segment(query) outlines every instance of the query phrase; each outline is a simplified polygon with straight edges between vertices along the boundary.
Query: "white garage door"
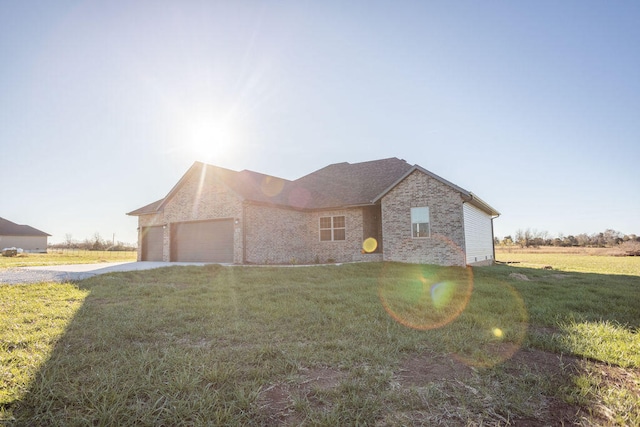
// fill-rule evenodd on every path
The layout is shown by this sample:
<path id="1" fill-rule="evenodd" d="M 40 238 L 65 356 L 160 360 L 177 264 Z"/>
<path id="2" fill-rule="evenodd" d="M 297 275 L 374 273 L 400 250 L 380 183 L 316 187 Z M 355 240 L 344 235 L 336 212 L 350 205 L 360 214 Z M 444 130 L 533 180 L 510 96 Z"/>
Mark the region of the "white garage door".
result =
<path id="1" fill-rule="evenodd" d="M 172 231 L 171 260 L 181 262 L 205 262 L 228 263 L 233 262 L 233 246 L 234 228 L 233 219 L 204 221 L 177 223 L 172 224 Z"/>

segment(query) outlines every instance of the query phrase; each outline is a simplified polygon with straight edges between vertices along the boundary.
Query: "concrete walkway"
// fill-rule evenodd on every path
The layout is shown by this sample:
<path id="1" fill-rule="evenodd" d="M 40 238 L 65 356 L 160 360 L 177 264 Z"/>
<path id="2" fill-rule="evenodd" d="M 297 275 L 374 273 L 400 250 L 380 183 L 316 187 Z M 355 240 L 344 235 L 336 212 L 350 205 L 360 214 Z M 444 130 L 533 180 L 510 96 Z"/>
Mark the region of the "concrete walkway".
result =
<path id="1" fill-rule="evenodd" d="M 207 263 L 157 262 L 112 262 L 110 263 L 84 264 L 23 267 L 0 270 L 0 284 L 33 283 L 54 281 L 59 282 L 80 280 L 104 273 L 144 270 L 173 266 L 203 266 Z"/>

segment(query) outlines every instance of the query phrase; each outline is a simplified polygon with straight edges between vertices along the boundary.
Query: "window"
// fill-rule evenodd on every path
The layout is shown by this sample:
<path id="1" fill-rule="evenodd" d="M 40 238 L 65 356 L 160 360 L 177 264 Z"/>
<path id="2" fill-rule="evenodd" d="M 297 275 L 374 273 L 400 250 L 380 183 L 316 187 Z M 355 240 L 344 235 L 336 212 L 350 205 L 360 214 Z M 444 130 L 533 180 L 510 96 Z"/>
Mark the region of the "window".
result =
<path id="1" fill-rule="evenodd" d="M 332 217 L 320 217 L 320 241 L 332 241 L 345 240 L 345 216 L 334 216 Z"/>
<path id="2" fill-rule="evenodd" d="M 412 237 L 417 238 L 430 237 L 429 207 L 415 207 L 411 209 L 412 236 Z"/>

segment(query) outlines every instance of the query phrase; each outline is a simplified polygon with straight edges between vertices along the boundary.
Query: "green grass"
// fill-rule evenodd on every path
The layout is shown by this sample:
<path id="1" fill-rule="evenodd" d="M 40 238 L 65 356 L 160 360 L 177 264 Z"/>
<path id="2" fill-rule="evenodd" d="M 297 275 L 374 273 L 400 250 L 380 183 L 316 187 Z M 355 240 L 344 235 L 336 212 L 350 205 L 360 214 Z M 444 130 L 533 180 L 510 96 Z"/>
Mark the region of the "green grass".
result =
<path id="1" fill-rule="evenodd" d="M 0 408 L 13 401 L 24 397 L 33 376 L 47 359 L 58 340 L 62 336 L 77 310 L 89 292 L 70 284 L 40 284 L 25 286 L 0 286 Z"/>
<path id="2" fill-rule="evenodd" d="M 505 266 L 469 269 L 380 263 L 309 267 L 172 267 L 158 270 L 108 274 L 74 284 L 0 285 L 0 343 L 11 343 L 0 348 L 0 420 L 9 425 L 302 425 L 500 425 L 524 423 L 541 425 L 582 423 L 587 424 L 633 425 L 640 423 L 640 362 L 638 358 L 640 315 L 640 276 L 571 273 L 559 278 L 558 272 Z M 515 272 L 526 275 L 531 281 L 521 281 L 509 275 Z"/>
<path id="3" fill-rule="evenodd" d="M 34 266 L 62 265 L 67 264 L 81 264 L 111 262 L 117 262 L 136 261 L 137 252 L 133 251 L 99 251 L 69 250 L 59 251 L 53 250 L 46 254 L 34 253 L 23 253 L 13 257 L 8 257 L 0 256 L 0 269 L 7 268 Z"/>

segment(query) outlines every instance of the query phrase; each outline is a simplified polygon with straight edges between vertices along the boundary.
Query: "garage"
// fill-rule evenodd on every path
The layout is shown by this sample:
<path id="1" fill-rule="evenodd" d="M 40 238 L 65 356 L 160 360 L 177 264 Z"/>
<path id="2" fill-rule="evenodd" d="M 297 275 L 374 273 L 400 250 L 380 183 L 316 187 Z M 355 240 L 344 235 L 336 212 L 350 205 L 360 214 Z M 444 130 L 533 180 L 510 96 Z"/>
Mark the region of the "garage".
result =
<path id="1" fill-rule="evenodd" d="M 142 227 L 141 256 L 141 261 L 163 261 L 163 239 L 164 231 L 162 226 Z"/>
<path id="2" fill-rule="evenodd" d="M 171 224 L 171 261 L 184 262 L 199 262 L 232 263 L 234 252 L 234 224 L 233 219 L 224 219 L 222 220 L 215 220 L 175 223 Z"/>

